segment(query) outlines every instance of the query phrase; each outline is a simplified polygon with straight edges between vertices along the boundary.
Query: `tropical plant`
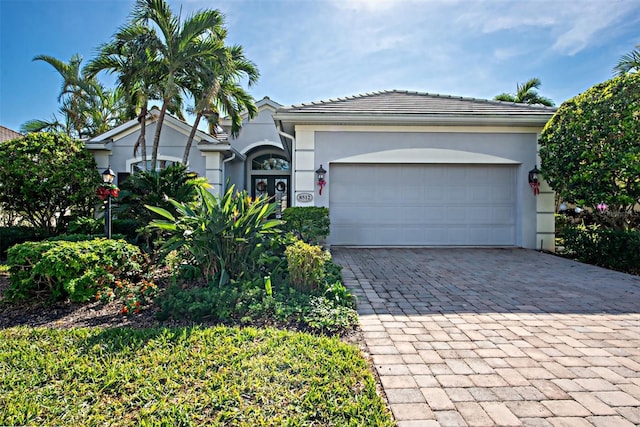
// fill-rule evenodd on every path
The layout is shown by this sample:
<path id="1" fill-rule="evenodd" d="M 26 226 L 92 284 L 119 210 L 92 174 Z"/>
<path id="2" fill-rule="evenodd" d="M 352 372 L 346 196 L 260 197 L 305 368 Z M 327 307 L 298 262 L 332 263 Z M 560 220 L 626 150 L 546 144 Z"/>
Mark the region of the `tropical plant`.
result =
<path id="1" fill-rule="evenodd" d="M 632 211 L 640 201 L 640 72 L 620 76 L 595 86 L 583 93 L 563 103 L 543 130 L 539 140 L 543 176 L 562 199 L 597 210 L 598 205 L 606 206 L 615 228 L 627 228 Z"/>
<path id="2" fill-rule="evenodd" d="M 13 211 L 34 227 L 42 229 L 49 233 L 55 234 L 63 230 L 69 219 L 69 213 L 76 216 L 86 216 L 91 215 L 97 202 L 96 189 L 101 182 L 95 161 L 82 142 L 74 140 L 63 134 L 41 132 L 29 134 L 23 137 L 0 144 L 0 207 L 6 211 Z"/>
<path id="3" fill-rule="evenodd" d="M 159 89 L 155 83 L 155 73 L 156 38 L 153 31 L 146 27 L 132 23 L 119 29 L 111 41 L 100 46 L 97 57 L 91 60 L 84 69 L 84 74 L 91 78 L 101 71 L 118 74 L 117 84 L 123 95 L 128 101 L 128 118 L 136 117 L 141 126 L 140 132 L 133 151 L 134 157 L 139 149 L 145 166 L 147 158 L 146 145 L 146 122 L 148 114 L 147 105 L 150 99 L 158 96 Z"/>
<path id="4" fill-rule="evenodd" d="M 206 10 L 198 12 L 181 21 L 180 16 L 175 15 L 165 0 L 137 0 L 132 13 L 132 23 L 147 26 L 150 30 L 149 34 L 153 38 L 148 42 L 155 46 L 154 75 L 159 89 L 162 102 L 154 136 L 151 161 L 152 169 L 156 169 L 161 131 L 166 113 L 171 103 L 178 95 L 184 91 L 184 82 L 187 71 L 198 67 L 202 63 L 210 60 L 220 54 L 222 44 L 220 35 L 224 33 L 223 18 L 218 10 Z"/>
<path id="5" fill-rule="evenodd" d="M 177 212 L 176 216 L 164 208 L 153 206 L 146 207 L 165 219 L 152 221 L 148 227 L 152 230 L 161 230 L 169 236 L 163 247 L 165 253 L 180 249 L 187 253 L 187 260 L 197 267 L 205 279 L 218 278 L 219 285 L 225 285 L 231 280 L 241 279 L 243 272 L 252 273 L 258 271 L 258 263 L 260 256 L 265 250 L 264 237 L 270 234 L 277 233 L 281 220 L 267 219 L 276 211 L 276 206 L 266 197 L 252 199 L 245 191 L 235 193 L 235 186 L 230 186 L 223 195 L 219 197 L 202 188 L 197 188 L 198 198 L 195 202 L 180 203 L 174 200 L 169 200 Z"/>
<path id="6" fill-rule="evenodd" d="M 39 55 L 35 57 L 33 61 L 44 61 L 56 69 L 62 78 L 62 85 L 58 100 L 61 104 L 59 110 L 62 118 L 58 118 L 55 113 L 50 121 L 38 119 L 28 121 L 21 126 L 22 132 L 57 131 L 64 132 L 76 138 L 90 137 L 105 132 L 122 121 L 125 116 L 126 104 L 121 96 L 123 92 L 106 90 L 95 78 L 83 76 L 81 72 L 82 57 L 75 53 L 67 63 L 51 56 Z"/>
<path id="7" fill-rule="evenodd" d="M 541 85 L 540 79 L 536 78 L 532 78 L 522 84 L 517 83 L 517 89 L 515 94 L 505 93 L 500 94 L 494 97 L 494 100 L 534 105 L 554 106 L 554 102 L 550 99 L 542 96 L 538 94 L 537 90 Z"/>
<path id="8" fill-rule="evenodd" d="M 621 56 L 618 62 L 613 70 L 618 76 L 623 75 L 629 73 L 636 72 L 640 72 L 640 45 L 637 45 L 635 49 L 628 53 Z"/>
<path id="9" fill-rule="evenodd" d="M 197 199 L 197 188 L 209 188 L 210 186 L 205 178 L 188 171 L 185 165 L 176 164 L 157 171 L 139 171 L 129 176 L 120 186 L 120 192 L 114 212 L 119 219 L 132 219 L 137 221 L 140 226 L 146 226 L 155 216 L 144 205 L 158 206 L 174 214 L 178 213 L 168 200 L 172 199 L 178 202 L 191 202 Z"/>
<path id="10" fill-rule="evenodd" d="M 188 73 L 186 87 L 193 97 L 195 104 L 193 111 L 196 115 L 185 149 L 182 162 L 186 165 L 194 137 L 202 116 L 207 117 L 215 133 L 215 126 L 221 114 L 231 117 L 232 124 L 231 133 L 236 137 L 242 124 L 242 112 L 246 111 L 248 118 L 253 118 L 258 112 L 253 99 L 240 85 L 240 80 L 246 78 L 250 87 L 258 80 L 259 73 L 255 65 L 245 57 L 243 50 L 241 46 L 224 47 L 224 52 Z"/>

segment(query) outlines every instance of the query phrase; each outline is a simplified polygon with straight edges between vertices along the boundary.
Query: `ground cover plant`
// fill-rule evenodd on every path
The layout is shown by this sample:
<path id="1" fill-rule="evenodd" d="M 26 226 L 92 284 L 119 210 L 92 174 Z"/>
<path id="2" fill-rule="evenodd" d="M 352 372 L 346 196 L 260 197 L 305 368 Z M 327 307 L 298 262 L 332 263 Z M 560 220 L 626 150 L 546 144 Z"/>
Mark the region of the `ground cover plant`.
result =
<path id="1" fill-rule="evenodd" d="M 0 331 L 0 425 L 108 425 L 117 419 L 118 425 L 173 425 L 298 426 L 307 425 L 330 426 L 393 426 L 392 419 L 376 389 L 374 378 L 357 348 L 332 338 L 268 329 L 214 327 L 208 329 L 190 328 L 166 329 L 90 329 L 56 330 L 40 328 L 8 328 Z"/>

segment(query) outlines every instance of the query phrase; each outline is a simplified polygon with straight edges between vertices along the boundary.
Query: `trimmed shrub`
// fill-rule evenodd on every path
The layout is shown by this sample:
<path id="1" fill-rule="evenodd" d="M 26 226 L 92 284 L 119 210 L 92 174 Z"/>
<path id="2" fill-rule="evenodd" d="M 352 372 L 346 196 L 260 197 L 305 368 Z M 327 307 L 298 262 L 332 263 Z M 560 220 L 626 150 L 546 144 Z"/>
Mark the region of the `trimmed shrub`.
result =
<path id="1" fill-rule="evenodd" d="M 561 234 L 564 241 L 566 255 L 583 262 L 634 274 L 640 274 L 640 231 L 604 229 L 594 226 L 566 226 Z"/>
<path id="2" fill-rule="evenodd" d="M 37 241 L 42 240 L 46 237 L 46 233 L 44 230 L 26 226 L 12 226 L 8 227 L 0 227 L 0 258 L 6 259 L 8 249 L 17 244 L 26 242 L 27 241 Z"/>
<path id="3" fill-rule="evenodd" d="M 92 217 L 79 217 L 71 222 L 66 230 L 70 234 L 79 234 L 92 235 L 98 237 L 104 235 L 104 219 L 96 219 Z M 134 219 L 124 219 L 112 218 L 112 232 L 115 234 L 124 236 L 129 242 L 135 242 L 138 234 L 137 230 L 141 227 L 141 223 Z"/>
<path id="4" fill-rule="evenodd" d="M 312 245 L 299 240 L 285 250 L 290 278 L 291 285 L 299 291 L 306 293 L 314 292 L 322 287 L 325 283 L 326 270 L 324 264 L 332 258 L 328 251 L 324 251 L 320 246 Z"/>
<path id="5" fill-rule="evenodd" d="M 308 243 L 319 243 L 325 239 L 330 234 L 330 225 L 329 210 L 325 207 L 318 207 L 311 206 L 307 207 L 292 207 L 285 209 L 282 217 L 285 222 L 283 229 L 299 235 L 302 240 Z"/>
<path id="6" fill-rule="evenodd" d="M 28 242 L 14 246 L 8 252 L 8 261 L 11 283 L 6 292 L 6 298 L 10 300 L 20 300 L 43 296 L 53 300 L 69 297 L 71 301 L 86 301 L 95 297 L 98 290 L 111 285 L 118 279 L 125 279 L 139 275 L 142 271 L 142 256 L 138 248 L 122 240 L 95 239 L 72 242 L 60 241 Z"/>

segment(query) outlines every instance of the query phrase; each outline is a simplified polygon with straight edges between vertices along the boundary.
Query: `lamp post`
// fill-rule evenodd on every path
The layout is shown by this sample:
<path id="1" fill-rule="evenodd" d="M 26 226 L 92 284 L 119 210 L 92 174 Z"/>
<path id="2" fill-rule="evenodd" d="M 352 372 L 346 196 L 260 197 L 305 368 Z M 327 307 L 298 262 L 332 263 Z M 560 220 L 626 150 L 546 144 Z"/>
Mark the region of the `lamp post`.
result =
<path id="1" fill-rule="evenodd" d="M 105 212 L 105 237 L 110 240 L 112 236 L 111 227 L 111 193 L 108 193 L 106 201 L 107 202 Z M 102 173 L 103 183 L 107 185 L 112 185 L 115 178 L 115 174 L 110 166 Z"/>

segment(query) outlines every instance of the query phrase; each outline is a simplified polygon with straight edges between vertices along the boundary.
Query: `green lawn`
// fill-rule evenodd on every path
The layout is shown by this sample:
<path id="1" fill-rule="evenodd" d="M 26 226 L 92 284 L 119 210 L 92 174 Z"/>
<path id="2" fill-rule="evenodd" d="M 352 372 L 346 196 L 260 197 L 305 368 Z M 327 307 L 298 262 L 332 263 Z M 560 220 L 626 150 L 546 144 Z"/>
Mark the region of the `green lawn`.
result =
<path id="1" fill-rule="evenodd" d="M 0 330 L 0 425 L 172 425 L 291 426 L 394 426 L 382 399 L 375 393 L 375 382 L 358 348 L 335 339 L 271 329 L 238 328 L 126 329 L 84 329 L 62 330 L 20 327 Z"/>

